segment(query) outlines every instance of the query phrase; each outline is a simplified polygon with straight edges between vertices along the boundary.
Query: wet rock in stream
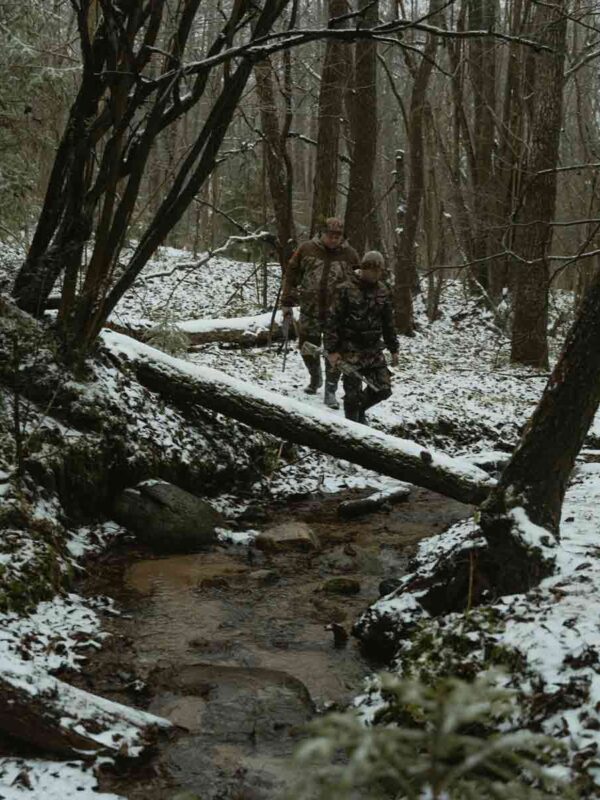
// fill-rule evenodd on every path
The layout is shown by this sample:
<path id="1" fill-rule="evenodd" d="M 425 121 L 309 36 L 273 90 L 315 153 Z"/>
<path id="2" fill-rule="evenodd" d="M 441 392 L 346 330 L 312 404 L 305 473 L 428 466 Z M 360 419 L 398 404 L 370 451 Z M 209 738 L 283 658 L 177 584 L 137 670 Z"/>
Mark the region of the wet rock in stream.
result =
<path id="1" fill-rule="evenodd" d="M 201 789 L 204 800 L 223 796 L 224 785 L 235 786 L 242 776 L 245 791 L 251 790 L 257 799 L 273 797 L 273 792 L 285 784 L 289 769 L 286 765 L 304 725 L 314 715 L 314 706 L 306 687 L 293 676 L 278 670 L 245 668 L 202 663 L 184 667 L 169 676 L 170 691 L 157 695 L 150 707 L 152 711 L 187 729 L 190 734 L 169 746 L 164 758 L 173 775 L 185 775 L 185 782 L 190 789 L 197 791 Z"/>
<path id="2" fill-rule="evenodd" d="M 119 495 L 115 504 L 114 513 L 116 520 L 134 532 L 138 540 L 159 553 L 193 552 L 215 543 L 217 539 L 216 527 L 222 524 L 222 518 L 209 503 L 178 487 L 163 481 L 147 481 L 134 488 L 128 488 Z"/>
<path id="3" fill-rule="evenodd" d="M 273 526 L 260 533 L 255 542 L 257 549 L 280 552 L 285 551 L 292 551 L 307 552 L 320 549 L 319 539 L 314 531 L 305 522 L 292 521 Z"/>

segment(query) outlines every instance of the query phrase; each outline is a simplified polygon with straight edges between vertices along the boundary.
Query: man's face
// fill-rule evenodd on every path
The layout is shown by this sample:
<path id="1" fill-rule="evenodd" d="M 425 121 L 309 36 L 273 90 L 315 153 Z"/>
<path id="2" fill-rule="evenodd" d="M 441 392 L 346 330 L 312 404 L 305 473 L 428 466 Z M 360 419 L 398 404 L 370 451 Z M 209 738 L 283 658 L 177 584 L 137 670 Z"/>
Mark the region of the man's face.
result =
<path id="1" fill-rule="evenodd" d="M 342 240 L 343 236 L 342 231 L 332 230 L 324 230 L 321 235 L 321 239 L 325 247 L 329 249 L 333 249 L 339 246 Z"/>

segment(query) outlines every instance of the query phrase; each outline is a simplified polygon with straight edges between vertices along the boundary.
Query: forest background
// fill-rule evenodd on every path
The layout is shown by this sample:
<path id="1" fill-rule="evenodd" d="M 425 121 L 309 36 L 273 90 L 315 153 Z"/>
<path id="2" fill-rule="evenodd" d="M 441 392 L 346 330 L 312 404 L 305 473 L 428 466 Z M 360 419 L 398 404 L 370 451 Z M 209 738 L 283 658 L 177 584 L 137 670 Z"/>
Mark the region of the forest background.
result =
<path id="1" fill-rule="evenodd" d="M 402 333 L 413 332 L 412 297 L 420 282 L 428 293 L 430 316 L 435 318 L 444 279 L 458 275 L 497 312 L 498 323 L 512 325 L 512 361 L 547 367 L 548 292 L 551 287 L 573 288 L 577 304 L 594 274 L 599 256 L 597 73 L 600 40 L 595 3 L 480 0 L 380 2 L 215 2 L 154 0 L 144 4 L 99 0 L 0 2 L 2 81 L 0 86 L 1 236 L 30 248 L 14 290 L 22 308 L 39 314 L 53 291 L 61 293 L 59 316 L 67 349 L 88 352 L 103 322 L 161 242 L 198 252 L 226 247 L 235 255 L 266 260 L 272 243 L 283 265 L 296 242 L 313 233 L 325 216 L 342 215 L 352 245 L 383 250 L 395 279 L 397 322 Z M 123 247 L 135 241 L 132 259 L 124 264 Z"/>

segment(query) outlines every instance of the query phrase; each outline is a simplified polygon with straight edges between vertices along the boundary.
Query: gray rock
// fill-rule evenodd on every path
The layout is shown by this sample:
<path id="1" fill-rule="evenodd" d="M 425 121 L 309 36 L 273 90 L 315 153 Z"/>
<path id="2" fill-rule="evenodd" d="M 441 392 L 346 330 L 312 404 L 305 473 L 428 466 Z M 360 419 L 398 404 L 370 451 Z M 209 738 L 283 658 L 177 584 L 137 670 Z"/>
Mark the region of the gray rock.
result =
<path id="1" fill-rule="evenodd" d="M 158 553 L 194 552 L 216 542 L 217 536 L 215 528 L 222 524 L 222 518 L 209 503 L 174 485 L 160 481 L 148 481 L 122 492 L 115 503 L 114 514 L 116 520 L 135 533 L 139 541 L 149 546 Z"/>
<path id="2" fill-rule="evenodd" d="M 255 541 L 255 546 L 259 549 L 269 551 L 301 551 L 305 552 L 320 549 L 320 543 L 317 536 L 307 524 L 302 522 L 288 522 L 270 527 L 259 534 Z"/>

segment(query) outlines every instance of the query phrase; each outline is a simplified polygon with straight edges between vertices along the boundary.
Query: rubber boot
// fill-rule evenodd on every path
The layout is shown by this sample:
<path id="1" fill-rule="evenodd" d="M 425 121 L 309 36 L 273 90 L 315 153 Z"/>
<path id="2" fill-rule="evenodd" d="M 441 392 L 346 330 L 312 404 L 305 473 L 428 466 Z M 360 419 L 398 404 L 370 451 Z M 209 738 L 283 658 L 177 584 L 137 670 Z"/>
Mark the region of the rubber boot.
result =
<path id="1" fill-rule="evenodd" d="M 326 381 L 325 385 L 324 396 L 324 404 L 332 409 L 339 409 L 340 405 L 337 399 L 335 394 L 337 386 L 333 384 Z"/>
<path id="2" fill-rule="evenodd" d="M 320 359 L 318 356 L 307 356 L 303 355 L 302 357 L 310 376 L 310 382 L 304 389 L 305 393 L 314 395 L 322 385 L 323 381 Z"/>
<path id="3" fill-rule="evenodd" d="M 328 361 L 326 361 L 325 372 L 324 404 L 332 409 L 339 409 L 340 405 L 336 397 L 336 392 L 339 382 L 340 372 L 332 368 Z"/>

